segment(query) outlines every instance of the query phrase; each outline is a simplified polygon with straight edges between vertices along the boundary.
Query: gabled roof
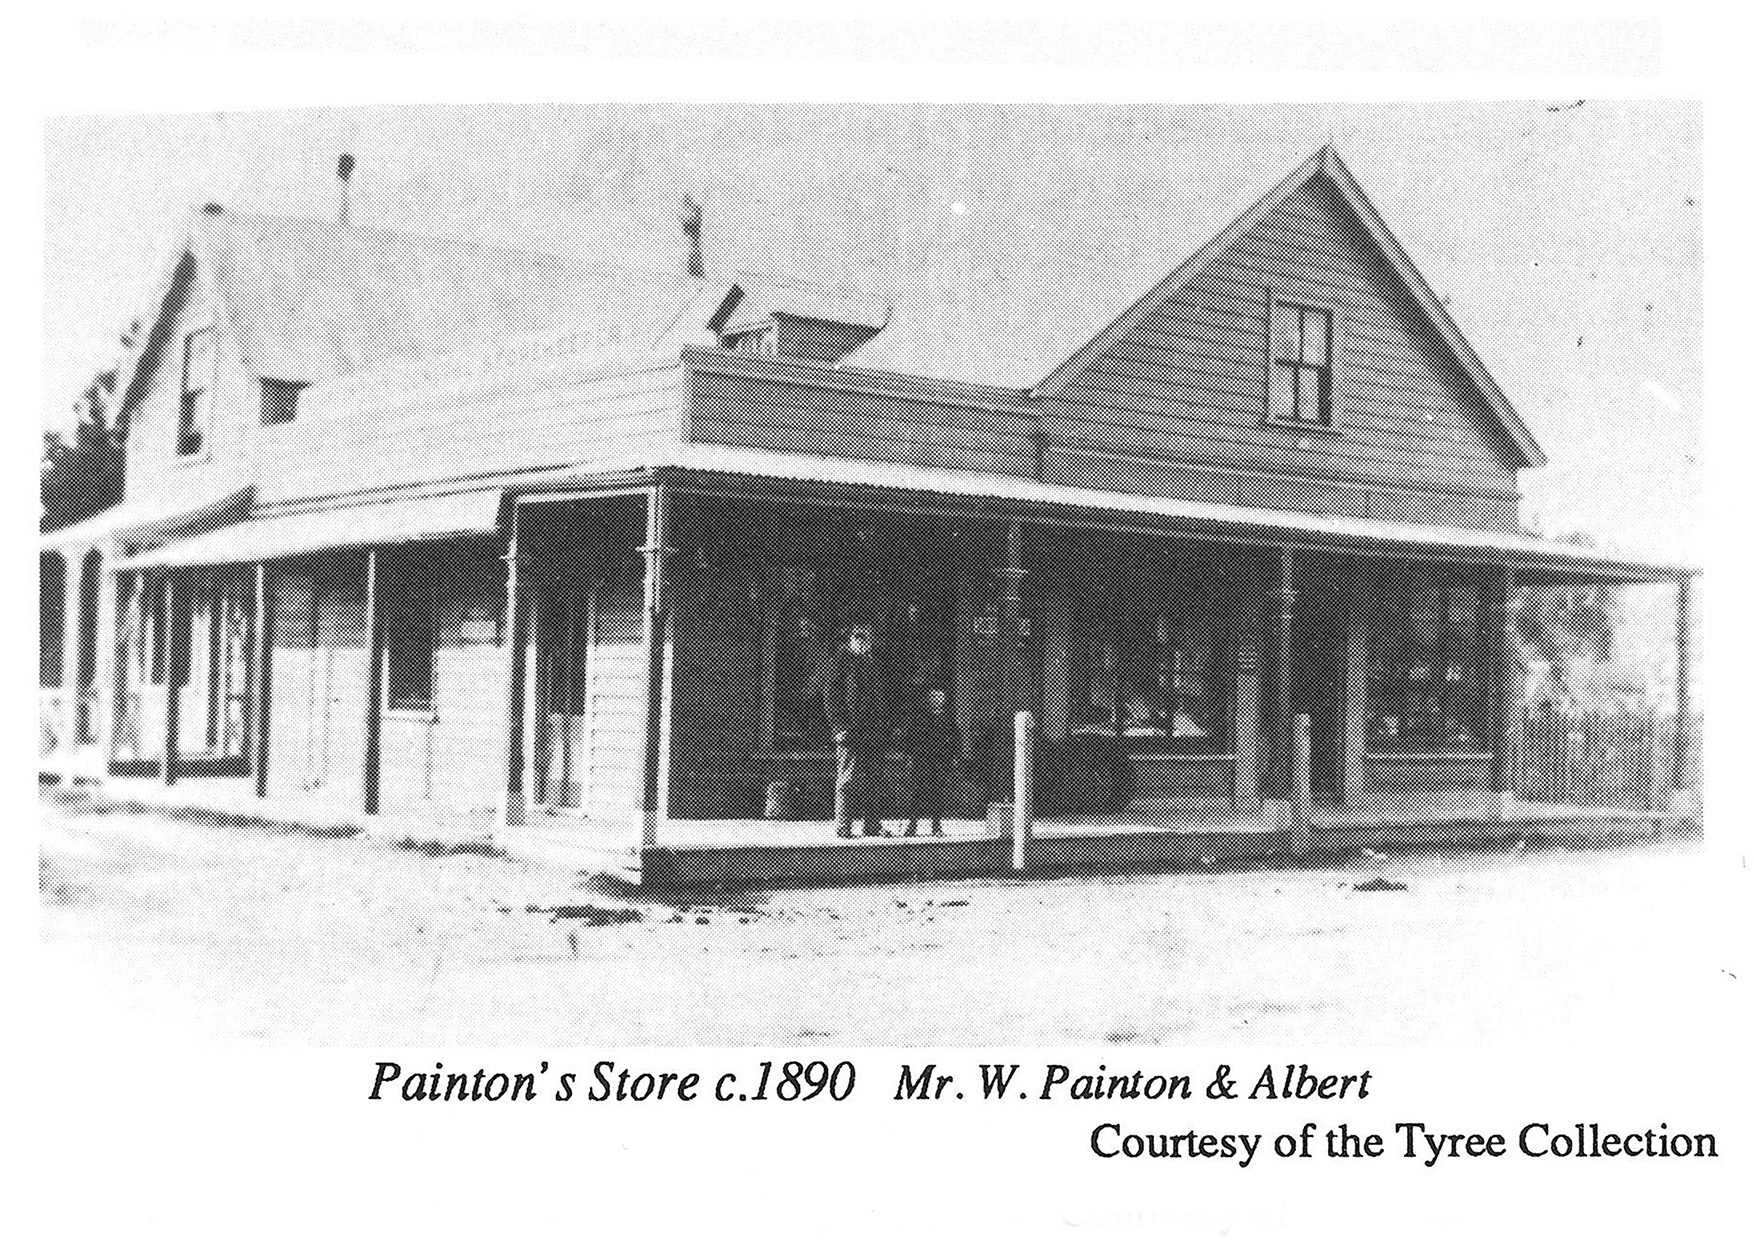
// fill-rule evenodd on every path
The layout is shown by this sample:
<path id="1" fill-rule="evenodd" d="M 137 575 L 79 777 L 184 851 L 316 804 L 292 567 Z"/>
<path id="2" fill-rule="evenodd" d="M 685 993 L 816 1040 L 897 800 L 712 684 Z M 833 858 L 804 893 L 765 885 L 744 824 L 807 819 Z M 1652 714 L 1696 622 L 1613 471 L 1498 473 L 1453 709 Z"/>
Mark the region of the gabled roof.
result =
<path id="1" fill-rule="evenodd" d="M 728 282 L 588 265 L 560 255 L 343 225 L 335 222 L 204 210 L 194 212 L 164 267 L 142 318 L 153 327 L 189 279 L 188 258 L 204 272 L 247 370 L 259 377 L 313 383 L 366 369 L 455 352 L 511 337 L 585 324 L 610 325 L 635 348 L 654 343 L 684 324 L 696 305 L 719 306 L 732 289 Z M 158 353 L 150 331 L 124 369 L 122 406 L 131 404 Z"/>
<path id="2" fill-rule="evenodd" d="M 1393 235 L 1331 144 L 1327 143 L 1196 251 L 1117 319 L 1075 352 L 1032 390 L 1037 396 L 1054 397 L 1117 342 L 1134 331 L 1152 313 L 1173 299 L 1193 278 L 1224 254 L 1233 243 L 1315 177 L 1326 177 L 1355 214 L 1383 256 L 1515 446 L 1524 467 L 1543 465 L 1547 458 L 1520 417 L 1486 369 L 1449 314 Z"/>
<path id="3" fill-rule="evenodd" d="M 571 256 L 305 219 L 202 210 L 191 213 L 185 229 L 172 241 L 142 317 L 149 329 L 124 365 L 120 386 L 124 409 L 132 403 L 162 348 L 161 320 L 172 299 L 183 295 L 195 267 L 207 280 L 247 370 L 256 377 L 315 383 L 356 372 L 480 348 L 507 339 L 591 325 L 634 354 L 714 342 L 710 329 L 738 302 L 803 317 L 830 317 L 880 330 L 888 315 L 887 305 L 853 292 L 752 276 L 706 279 L 587 263 Z"/>

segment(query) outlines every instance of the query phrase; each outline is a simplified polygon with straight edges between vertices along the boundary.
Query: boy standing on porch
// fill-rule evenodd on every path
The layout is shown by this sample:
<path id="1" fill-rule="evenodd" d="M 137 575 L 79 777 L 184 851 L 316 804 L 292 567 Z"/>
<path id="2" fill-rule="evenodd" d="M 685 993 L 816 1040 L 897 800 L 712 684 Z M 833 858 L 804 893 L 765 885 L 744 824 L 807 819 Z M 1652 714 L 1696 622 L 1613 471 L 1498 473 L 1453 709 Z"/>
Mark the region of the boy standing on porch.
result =
<path id="1" fill-rule="evenodd" d="M 846 644 L 836 653 L 826 696 L 827 715 L 836 741 L 837 764 L 835 790 L 837 837 L 853 838 L 852 822 L 855 816 L 862 817 L 864 834 L 872 837 L 883 833 L 877 809 L 877 769 L 885 736 L 883 692 L 876 660 L 872 652 L 872 633 L 869 627 L 855 626 L 848 633 Z"/>
<path id="2" fill-rule="evenodd" d="M 914 702 L 904 724 L 903 746 L 910 768 L 908 823 L 903 835 L 915 836 L 921 819 L 928 820 L 933 837 L 943 835 L 942 823 L 947 785 L 961 756 L 961 736 L 944 687 L 931 686 Z"/>

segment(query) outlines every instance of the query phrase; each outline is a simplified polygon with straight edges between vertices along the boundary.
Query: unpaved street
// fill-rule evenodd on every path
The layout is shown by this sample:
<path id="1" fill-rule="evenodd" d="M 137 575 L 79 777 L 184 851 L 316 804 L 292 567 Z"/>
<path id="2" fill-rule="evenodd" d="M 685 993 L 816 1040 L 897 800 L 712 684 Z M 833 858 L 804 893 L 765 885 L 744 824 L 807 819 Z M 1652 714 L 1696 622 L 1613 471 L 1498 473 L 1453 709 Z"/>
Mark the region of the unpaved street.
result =
<path id="1" fill-rule="evenodd" d="M 43 797 L 42 934 L 52 964 L 68 983 L 106 993 L 138 1018 L 216 1040 L 303 1044 L 978 1044 L 1494 1041 L 1574 1033 L 1592 1021 L 1659 1030 L 1668 1010 L 1696 1012 L 1731 983 L 1711 955 L 1713 895 L 1698 846 L 1670 844 L 1630 850 L 1411 854 L 1309 870 L 967 882 L 771 893 L 683 908 L 606 894 L 567 871 L 487 855 L 438 855 L 363 837 L 322 836 L 94 808 L 88 800 Z M 1407 883 L 1407 891 L 1358 891 L 1354 885 L 1381 876 Z M 556 921 L 555 906 L 590 913 Z"/>

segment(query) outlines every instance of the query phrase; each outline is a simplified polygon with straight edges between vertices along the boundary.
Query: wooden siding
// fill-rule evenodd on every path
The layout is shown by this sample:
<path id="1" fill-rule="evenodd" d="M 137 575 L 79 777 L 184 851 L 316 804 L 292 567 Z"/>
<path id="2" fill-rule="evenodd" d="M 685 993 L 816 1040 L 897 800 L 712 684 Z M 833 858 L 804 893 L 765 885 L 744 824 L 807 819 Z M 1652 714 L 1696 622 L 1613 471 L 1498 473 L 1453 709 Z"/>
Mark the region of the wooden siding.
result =
<path id="1" fill-rule="evenodd" d="M 1019 394 L 992 391 L 996 399 L 984 402 L 982 391 L 955 385 L 928 385 L 905 377 L 855 372 L 740 355 L 693 352 L 691 360 L 685 433 L 691 441 L 798 454 L 887 462 L 1031 479 L 1037 473 L 1036 418 Z"/>
<path id="2" fill-rule="evenodd" d="M 1318 177 L 1278 207 L 1071 383 L 1061 398 L 1044 402 L 1044 480 L 1187 499 L 1385 519 L 1514 530 L 1516 518 L 1516 475 L 1505 435 L 1333 187 Z M 1269 305 L 1274 296 L 1336 309 L 1333 430 L 1286 428 L 1265 420 Z"/>
<path id="3" fill-rule="evenodd" d="M 504 566 L 498 541 L 482 539 L 453 542 L 419 553 L 435 556 L 442 585 L 437 597 L 432 711 L 421 713 L 386 711 L 382 727 L 381 792 L 384 813 L 418 811 L 425 808 L 482 809 L 494 807 L 505 763 L 505 660 L 503 642 Z"/>
<path id="4" fill-rule="evenodd" d="M 362 556 L 336 553 L 282 566 L 270 573 L 270 596 L 274 610 L 268 795 L 323 799 L 351 809 L 359 805 L 362 777 L 367 660 L 364 639 L 364 568 Z"/>
<path id="5" fill-rule="evenodd" d="M 519 554 L 527 560 L 533 636 L 528 713 L 530 786 L 541 804 L 627 824 L 643 817 L 646 671 L 643 578 L 644 497 L 633 496 L 526 506 L 520 514 Z"/>
<path id="6" fill-rule="evenodd" d="M 594 817 L 626 821 L 640 816 L 644 784 L 644 707 L 645 703 L 644 612 L 642 589 L 633 583 L 608 583 L 596 590 L 589 657 L 587 710 L 591 739 L 587 769 L 588 786 L 587 807 Z"/>
<path id="7" fill-rule="evenodd" d="M 582 365 L 534 380 L 513 370 L 481 385 L 462 385 L 460 390 L 398 389 L 393 372 L 369 377 L 374 387 L 366 393 L 339 384 L 332 394 L 313 388 L 296 422 L 262 429 L 259 449 L 265 456 L 260 493 L 265 501 L 334 495 L 466 478 L 484 478 L 622 460 L 676 442 L 678 366 L 653 364 L 605 374 Z"/>
<path id="8" fill-rule="evenodd" d="M 189 256 L 179 269 L 157 333 L 163 337 L 130 411 L 125 485 L 127 498 L 137 499 L 184 493 L 194 496 L 211 495 L 248 481 L 255 422 L 259 421 L 259 386 L 246 370 L 218 314 L 207 276 Z M 180 414 L 184 338 L 192 330 L 215 325 L 215 371 L 209 386 L 210 415 L 202 451 L 185 457 L 176 451 Z"/>

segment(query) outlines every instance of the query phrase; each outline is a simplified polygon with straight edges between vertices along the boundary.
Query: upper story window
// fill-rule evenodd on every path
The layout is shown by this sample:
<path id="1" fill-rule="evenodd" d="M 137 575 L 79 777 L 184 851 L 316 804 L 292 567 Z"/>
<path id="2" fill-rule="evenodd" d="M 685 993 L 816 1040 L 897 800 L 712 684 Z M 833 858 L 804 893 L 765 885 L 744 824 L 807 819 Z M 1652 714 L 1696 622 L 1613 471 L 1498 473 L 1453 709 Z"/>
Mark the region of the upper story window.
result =
<path id="1" fill-rule="evenodd" d="M 211 413 L 211 386 L 215 371 L 213 328 L 207 327 L 190 332 L 186 337 L 183 358 L 180 406 L 176 445 L 177 455 L 188 456 L 197 455 L 203 450 Z"/>
<path id="2" fill-rule="evenodd" d="M 262 392 L 260 423 L 265 426 L 278 425 L 292 422 L 296 418 L 299 394 L 307 384 L 299 382 L 268 378 L 263 378 L 261 382 Z"/>
<path id="3" fill-rule="evenodd" d="M 1269 415 L 1272 421 L 1308 426 L 1331 426 L 1332 418 L 1333 310 L 1275 299 L 1271 312 L 1271 368 L 1269 380 Z"/>

